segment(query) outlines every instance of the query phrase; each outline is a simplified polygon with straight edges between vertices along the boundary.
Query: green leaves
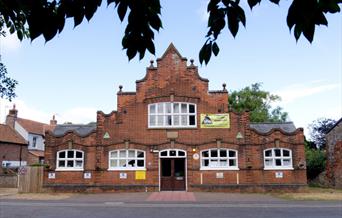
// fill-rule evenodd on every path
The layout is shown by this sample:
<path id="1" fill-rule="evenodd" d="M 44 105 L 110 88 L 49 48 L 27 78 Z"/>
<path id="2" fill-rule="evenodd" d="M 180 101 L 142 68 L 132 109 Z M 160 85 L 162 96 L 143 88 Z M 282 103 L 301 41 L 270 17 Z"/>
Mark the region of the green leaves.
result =
<path id="1" fill-rule="evenodd" d="M 7 70 L 4 64 L 0 62 L 0 97 L 3 98 L 5 98 L 4 97 L 10 101 L 14 98 L 16 97 L 15 90 L 16 86 L 18 83 L 16 80 L 12 79 L 7 76 Z"/>
<path id="2" fill-rule="evenodd" d="M 287 24 L 290 30 L 294 27 L 294 36 L 297 41 L 300 37 L 302 33 L 307 40 L 311 43 L 314 37 L 315 27 L 317 25 L 329 25 L 324 14 L 328 12 L 335 13 L 340 11 L 338 4 L 342 2 L 341 0 L 319 0 L 321 1 L 313 0 L 305 0 L 307 1 L 299 0 L 294 0 L 289 9 L 287 19 Z"/>
<path id="3" fill-rule="evenodd" d="M 219 35 L 226 25 L 226 23 L 229 30 L 234 38 L 237 34 L 241 22 L 245 27 L 246 23 L 246 19 L 244 11 L 239 5 L 239 1 L 227 0 L 211 0 L 208 4 L 207 11 L 209 12 L 208 27 L 209 29 L 206 38 L 207 38 L 205 43 L 201 49 L 199 55 L 199 60 L 201 64 L 203 63 L 208 64 L 211 57 L 211 53 L 214 53 L 215 56 L 217 56 L 219 52 L 219 48 L 216 42 Z"/>

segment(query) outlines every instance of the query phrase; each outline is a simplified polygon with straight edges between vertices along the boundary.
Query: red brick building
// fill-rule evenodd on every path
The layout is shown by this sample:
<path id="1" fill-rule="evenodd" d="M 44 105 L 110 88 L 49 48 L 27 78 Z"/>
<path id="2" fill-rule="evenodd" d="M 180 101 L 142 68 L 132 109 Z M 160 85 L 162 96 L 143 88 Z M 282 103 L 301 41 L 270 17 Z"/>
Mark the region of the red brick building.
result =
<path id="1" fill-rule="evenodd" d="M 297 189 L 306 185 L 306 178 L 303 129 L 296 129 L 292 123 L 266 123 L 250 124 L 248 112 L 238 114 L 228 108 L 228 94 L 225 83 L 221 90 L 208 91 L 208 80 L 199 76 L 198 69 L 191 60 L 188 66 L 186 58 L 182 57 L 172 43 L 161 58 L 157 59 L 157 66 L 150 65 L 144 78 L 136 81 L 136 92 L 124 92 L 121 85 L 117 94 L 117 110 L 107 115 L 100 111 L 97 114 L 97 123 L 88 125 L 57 125 L 54 131 L 46 133 L 46 142 L 45 159 L 50 166 L 44 177 L 44 187 L 56 190 L 85 190 L 89 191 L 124 190 L 155 191 L 162 190 L 219 190 L 250 191 L 274 189 Z"/>
<path id="2" fill-rule="evenodd" d="M 9 170 L 14 170 L 21 166 L 27 165 L 28 149 L 28 142 L 24 138 L 8 125 L 0 124 L 0 160 L 1 166 L 0 171 L 0 175 L 4 173 L 9 172 Z"/>
<path id="3" fill-rule="evenodd" d="M 342 118 L 340 118 L 332 128 L 326 133 L 327 147 L 327 169 L 326 174 L 328 178 L 328 180 L 331 186 L 337 188 L 342 188 Z"/>

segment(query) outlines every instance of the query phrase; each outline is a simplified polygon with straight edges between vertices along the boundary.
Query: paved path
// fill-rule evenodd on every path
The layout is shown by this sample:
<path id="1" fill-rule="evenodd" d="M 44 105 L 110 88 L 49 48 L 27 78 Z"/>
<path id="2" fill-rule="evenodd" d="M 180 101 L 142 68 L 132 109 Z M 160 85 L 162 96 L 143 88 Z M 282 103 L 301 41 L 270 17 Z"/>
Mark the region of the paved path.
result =
<path id="1" fill-rule="evenodd" d="M 197 201 L 193 192 L 176 191 L 174 192 L 155 192 L 151 194 L 150 195 L 146 200 L 147 201 L 158 201 L 158 202 L 162 201 L 166 201 L 170 202 L 174 201 L 178 202 L 187 201 L 193 201 L 191 202 Z"/>

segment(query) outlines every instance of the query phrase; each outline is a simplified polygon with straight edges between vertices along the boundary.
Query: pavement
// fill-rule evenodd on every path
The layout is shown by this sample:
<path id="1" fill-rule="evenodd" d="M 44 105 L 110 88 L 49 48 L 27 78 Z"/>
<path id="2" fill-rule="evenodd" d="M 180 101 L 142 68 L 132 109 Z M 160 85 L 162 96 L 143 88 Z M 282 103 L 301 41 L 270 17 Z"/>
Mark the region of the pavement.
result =
<path id="1" fill-rule="evenodd" d="M 292 218 L 342 218 L 342 201 L 298 201 L 281 199 L 271 195 L 265 194 L 218 193 L 208 192 L 163 192 L 115 193 L 77 194 L 63 193 L 45 193 L 17 194 L 15 190 L 6 190 L 0 189 L 0 218 L 18 218 L 22 217 L 29 218 L 65 218 L 72 217 L 93 218 L 91 217 L 102 218 L 113 217 L 118 218 L 122 217 L 127 218 L 158 218 L 191 217 L 202 218 L 213 217 L 218 218 L 241 217 L 262 218 L 266 217 L 279 218 L 291 217 Z"/>

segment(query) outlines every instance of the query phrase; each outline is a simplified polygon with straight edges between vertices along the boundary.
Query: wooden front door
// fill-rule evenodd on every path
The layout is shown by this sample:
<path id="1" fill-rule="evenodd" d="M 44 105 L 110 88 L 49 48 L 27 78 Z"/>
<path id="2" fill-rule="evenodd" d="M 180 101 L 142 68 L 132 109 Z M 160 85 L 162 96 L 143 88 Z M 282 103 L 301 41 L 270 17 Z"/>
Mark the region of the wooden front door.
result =
<path id="1" fill-rule="evenodd" d="M 185 158 L 162 158 L 160 159 L 161 163 L 161 170 L 160 174 L 161 176 L 160 180 L 161 184 L 161 191 L 181 191 L 185 190 L 186 175 L 185 174 Z"/>

